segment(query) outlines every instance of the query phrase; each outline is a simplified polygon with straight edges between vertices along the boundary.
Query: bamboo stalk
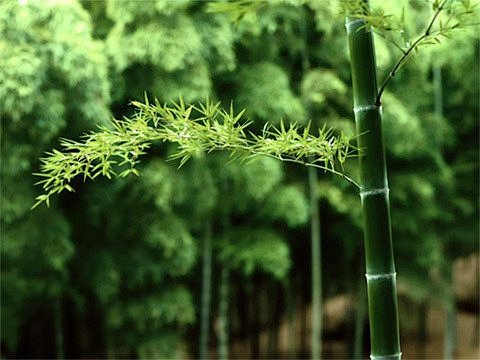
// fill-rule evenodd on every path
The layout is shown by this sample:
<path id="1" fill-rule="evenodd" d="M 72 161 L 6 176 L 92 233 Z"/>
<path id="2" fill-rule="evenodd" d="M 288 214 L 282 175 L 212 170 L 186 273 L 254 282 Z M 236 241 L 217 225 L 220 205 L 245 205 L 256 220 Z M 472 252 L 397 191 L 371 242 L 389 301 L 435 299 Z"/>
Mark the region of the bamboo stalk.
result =
<path id="1" fill-rule="evenodd" d="M 211 271 L 212 263 L 211 265 L 212 251 L 212 242 L 211 225 L 209 220 L 205 226 L 205 231 L 204 244 L 202 258 L 203 265 L 202 272 L 201 306 L 201 313 L 199 357 L 200 359 L 204 359 L 208 358 L 209 329 L 210 317 L 211 287 Z"/>
<path id="2" fill-rule="evenodd" d="M 229 339 L 228 324 L 228 294 L 229 274 L 229 270 L 224 264 L 221 271 L 220 279 L 219 294 L 219 324 L 218 347 L 218 355 L 219 359 L 224 360 L 228 359 L 228 343 Z"/>
<path id="3" fill-rule="evenodd" d="M 252 282 L 247 283 L 247 294 L 249 305 L 249 325 L 250 358 L 255 359 L 260 358 L 261 348 L 260 340 L 261 330 L 261 319 L 260 319 L 262 311 L 261 306 L 261 299 L 264 286 L 263 282 L 259 274 L 255 273 L 252 278 Z"/>
<path id="4" fill-rule="evenodd" d="M 291 275 L 289 279 L 286 287 L 287 309 L 288 328 L 287 337 L 287 347 L 288 359 L 297 359 L 297 329 L 298 331 L 297 322 L 297 306 L 295 294 L 295 277 Z"/>
<path id="5" fill-rule="evenodd" d="M 311 277 L 312 285 L 311 289 L 312 301 L 312 316 L 311 321 L 312 325 L 311 338 L 311 358 L 314 360 L 321 359 L 322 353 L 322 285 L 321 262 L 321 245 L 320 218 L 317 193 L 318 179 L 317 169 L 310 167 L 308 169 L 308 181 L 310 201 L 310 206 L 311 216 L 310 220 L 311 230 Z M 307 23 L 307 10 L 304 8 L 304 19 L 302 29 L 302 34 L 304 41 L 304 45 L 302 53 L 302 70 L 305 75 L 310 68 L 310 62 L 308 48 Z M 310 116 L 311 110 L 311 102 L 307 98 L 305 107 L 308 116 Z"/>
<path id="6" fill-rule="evenodd" d="M 447 287 L 445 291 L 444 307 L 445 311 L 444 343 L 444 359 L 454 359 L 455 350 L 456 344 L 456 335 L 457 330 L 456 321 L 456 310 L 454 294 L 453 273 L 453 264 L 447 264 L 446 277 L 447 283 Z"/>
<path id="7" fill-rule="evenodd" d="M 54 306 L 54 316 L 55 336 L 56 358 L 59 359 L 65 359 L 64 344 L 64 335 L 62 309 L 62 299 L 60 295 L 55 299 Z"/>
<path id="8" fill-rule="evenodd" d="M 372 32 L 361 19 L 347 18 L 346 23 L 349 47 L 354 99 L 354 108 L 359 149 L 363 152 L 359 158 L 361 185 L 361 199 L 363 215 L 366 263 L 367 290 L 368 298 L 371 341 L 371 359 L 401 359 L 396 291 L 396 277 L 393 254 L 389 204 L 389 192 L 386 168 L 384 143 L 382 129 L 382 114 L 381 109 L 376 100 L 378 95 L 376 73 L 376 65 Z"/>
<path id="9" fill-rule="evenodd" d="M 222 360 L 227 360 L 229 353 L 229 292 L 230 272 L 227 264 L 222 264 L 221 274 L 220 274 L 219 297 L 219 321 L 218 344 L 218 358 Z M 222 230 L 224 236 L 226 237 L 230 228 L 230 213 L 228 203 L 227 201 L 222 208 L 221 218 Z M 227 181 L 225 180 L 221 182 L 222 193 L 226 195 L 229 190 Z"/>
<path id="10" fill-rule="evenodd" d="M 420 302 L 418 311 L 417 336 L 418 340 L 417 345 L 417 355 L 420 360 L 426 358 L 426 348 L 428 337 L 428 304 L 426 299 Z"/>
<path id="11" fill-rule="evenodd" d="M 284 309 L 283 305 L 281 301 L 276 301 L 271 307 L 269 312 L 267 337 L 267 351 L 266 353 L 269 358 L 277 357 L 280 352 L 279 345 L 279 332 Z M 283 292 L 282 294 L 283 286 L 279 288 L 278 284 L 270 282 L 269 285 L 269 294 L 275 298 L 279 299 L 282 298 Z"/>
<path id="12" fill-rule="evenodd" d="M 322 287 L 321 264 L 321 248 L 320 225 L 320 217 L 318 203 L 317 193 L 316 189 L 318 182 L 317 170 L 313 168 L 309 168 L 308 171 L 310 195 L 311 219 L 311 241 L 312 247 L 311 251 L 312 269 L 312 322 L 311 345 L 311 359 L 321 359 L 322 349 L 321 339 L 322 321 Z"/>
<path id="13" fill-rule="evenodd" d="M 444 307 L 446 316 L 445 317 L 444 340 L 444 359 L 453 359 L 456 342 L 456 316 L 454 296 L 454 289 L 452 277 L 452 265 L 450 260 L 446 260 L 448 261 L 445 277 L 447 282 L 447 287 L 445 292 Z M 437 66 L 434 66 L 433 71 L 434 99 L 434 112 L 439 117 L 443 117 L 443 98 L 442 75 L 441 67 Z"/>

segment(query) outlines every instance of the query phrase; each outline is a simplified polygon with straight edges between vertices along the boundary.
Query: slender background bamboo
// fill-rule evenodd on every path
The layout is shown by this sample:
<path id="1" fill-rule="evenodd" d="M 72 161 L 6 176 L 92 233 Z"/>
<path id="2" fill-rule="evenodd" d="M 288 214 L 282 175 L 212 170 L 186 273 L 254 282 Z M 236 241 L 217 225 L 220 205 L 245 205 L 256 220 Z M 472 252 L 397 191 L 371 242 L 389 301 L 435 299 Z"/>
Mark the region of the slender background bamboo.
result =
<path id="1" fill-rule="evenodd" d="M 444 275 L 446 286 L 447 284 L 444 294 L 445 323 L 444 332 L 444 358 L 453 360 L 456 340 L 456 317 L 454 293 L 454 286 L 452 276 L 453 266 L 448 259 L 445 265 Z M 443 100 L 442 77 L 442 71 L 440 66 L 434 66 L 433 69 L 434 104 L 434 112 L 436 116 L 443 117 Z"/>
<path id="2" fill-rule="evenodd" d="M 321 223 L 319 209 L 317 188 L 318 186 L 318 176 L 316 168 L 308 167 L 308 182 L 310 202 L 310 227 L 311 249 L 311 294 L 312 298 L 311 337 L 311 358 L 315 360 L 322 357 L 322 279 L 321 266 L 322 262 L 321 255 L 321 236 L 320 229 Z M 302 28 L 304 43 L 302 55 L 302 66 L 304 77 L 310 69 L 310 62 L 308 49 L 307 20 L 307 12 L 304 8 L 304 18 Z M 311 115 L 311 101 L 307 97 L 305 105 L 307 116 Z"/>
<path id="3" fill-rule="evenodd" d="M 228 345 L 229 334 L 228 329 L 229 322 L 228 320 L 229 316 L 228 309 L 228 295 L 229 269 L 224 265 L 221 270 L 220 278 L 219 293 L 219 314 L 218 347 L 218 358 L 224 360 L 228 359 L 229 350 Z"/>
<path id="4" fill-rule="evenodd" d="M 63 337 L 64 331 L 63 325 L 62 306 L 62 298 L 60 294 L 55 300 L 54 305 L 54 317 L 55 335 L 56 357 L 58 359 L 65 359 L 64 344 L 64 335 Z"/>
<path id="5" fill-rule="evenodd" d="M 219 302 L 218 306 L 219 318 L 218 341 L 218 358 L 224 360 L 228 359 L 229 355 L 229 292 L 230 270 L 226 264 L 221 264 L 222 268 L 221 267 L 219 290 Z M 223 234 L 226 238 L 228 230 L 231 226 L 229 217 L 230 215 L 229 209 L 227 204 L 224 204 L 222 214 L 221 213 L 222 229 Z M 227 195 L 228 192 L 228 186 L 225 180 L 222 183 L 222 192 Z"/>
<path id="6" fill-rule="evenodd" d="M 320 359 L 322 355 L 322 288 L 321 259 L 321 247 L 320 224 L 320 217 L 318 203 L 317 189 L 318 179 L 317 170 L 312 168 L 308 168 L 310 196 L 311 212 L 311 234 L 312 282 L 312 320 L 311 347 L 312 351 L 311 355 L 312 359 Z"/>
<path id="7" fill-rule="evenodd" d="M 210 318 L 211 290 L 212 244 L 212 230 L 210 221 L 208 221 L 205 226 L 204 243 L 202 258 L 202 277 L 201 300 L 200 338 L 199 355 L 200 359 L 206 359 L 208 356 L 209 332 Z"/>

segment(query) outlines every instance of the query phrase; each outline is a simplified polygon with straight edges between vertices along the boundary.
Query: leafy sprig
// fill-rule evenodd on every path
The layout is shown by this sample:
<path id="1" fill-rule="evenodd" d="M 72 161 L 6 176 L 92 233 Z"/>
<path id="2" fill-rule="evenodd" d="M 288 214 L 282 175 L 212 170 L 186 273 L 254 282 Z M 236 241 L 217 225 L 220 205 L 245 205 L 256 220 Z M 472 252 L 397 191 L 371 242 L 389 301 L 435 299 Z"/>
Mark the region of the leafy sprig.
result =
<path id="1" fill-rule="evenodd" d="M 146 97 L 145 102 L 131 102 L 137 111 L 132 117 L 121 120 L 112 119 L 109 127 L 103 126 L 96 131 L 83 135 L 79 141 L 61 139 L 60 143 L 62 150 L 53 150 L 41 159 L 40 173 L 34 174 L 42 178 L 37 184 L 43 187 L 44 193 L 36 198 L 35 207 L 44 201 L 48 206 L 50 197 L 63 191 L 73 191 L 72 180 L 81 176 L 84 181 L 104 176 L 108 178 L 117 177 L 124 177 L 130 174 L 138 175 L 137 165 L 140 158 L 155 141 L 176 143 L 178 147 L 169 159 L 180 159 L 180 167 L 194 155 L 199 153 L 225 150 L 231 153 L 232 159 L 247 160 L 254 156 L 260 155 L 317 168 L 339 175 L 359 188 L 358 184 L 344 173 L 344 165 L 347 159 L 357 155 L 357 149 L 352 143 L 354 137 L 343 134 L 334 137 L 332 130 L 325 127 L 318 129 L 318 134 L 314 135 L 310 133 L 311 124 L 302 129 L 296 124 L 285 126 L 282 121 L 279 128 L 267 124 L 257 135 L 250 128 L 251 122 L 240 122 L 244 112 L 235 113 L 232 104 L 227 112 L 220 104 L 207 100 L 197 105 L 187 105 L 181 100 L 171 105 L 161 104 L 157 99 L 151 104 Z"/>

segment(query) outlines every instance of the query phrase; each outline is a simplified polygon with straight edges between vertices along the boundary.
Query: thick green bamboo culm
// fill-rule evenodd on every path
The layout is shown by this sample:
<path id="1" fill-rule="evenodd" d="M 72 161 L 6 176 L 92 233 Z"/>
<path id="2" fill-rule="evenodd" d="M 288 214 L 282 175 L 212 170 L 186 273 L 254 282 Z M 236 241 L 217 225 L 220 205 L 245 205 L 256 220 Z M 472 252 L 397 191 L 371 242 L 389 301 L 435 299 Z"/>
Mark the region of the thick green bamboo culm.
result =
<path id="1" fill-rule="evenodd" d="M 358 147 L 362 150 L 359 158 L 361 185 L 360 193 L 362 206 L 365 246 L 367 287 L 371 343 L 371 359 L 401 359 L 396 291 L 396 275 L 393 254 L 389 204 L 389 192 L 386 168 L 384 143 L 382 129 L 382 118 L 381 105 L 376 101 L 378 93 L 376 74 L 376 64 L 372 31 L 366 25 L 364 20 L 352 17 L 346 19 L 353 87 L 355 121 L 358 136 Z"/>

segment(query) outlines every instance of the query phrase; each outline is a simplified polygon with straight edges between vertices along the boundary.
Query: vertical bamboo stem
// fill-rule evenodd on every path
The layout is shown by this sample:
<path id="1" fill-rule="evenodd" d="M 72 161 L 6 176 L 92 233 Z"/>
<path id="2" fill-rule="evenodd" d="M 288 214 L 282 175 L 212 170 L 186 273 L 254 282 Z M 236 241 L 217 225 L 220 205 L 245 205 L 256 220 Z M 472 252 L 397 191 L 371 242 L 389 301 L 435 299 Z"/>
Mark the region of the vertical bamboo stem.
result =
<path id="1" fill-rule="evenodd" d="M 63 322 L 62 309 L 62 299 L 60 295 L 55 299 L 54 306 L 54 317 L 55 335 L 56 357 L 58 359 L 65 359 L 64 346 Z"/>
<path id="2" fill-rule="evenodd" d="M 470 344 L 471 348 L 476 348 L 479 346 L 480 330 L 480 320 L 479 315 L 475 317 L 474 329 L 471 340 Z M 479 293 L 480 283 L 480 269 L 479 264 L 477 259 L 476 265 L 475 278 L 476 287 L 476 291 L 477 295 Z"/>
<path id="3" fill-rule="evenodd" d="M 389 195 L 382 128 L 382 116 L 381 107 L 376 105 L 377 90 L 376 65 L 372 32 L 361 19 L 347 18 L 346 25 L 348 36 L 354 100 L 354 108 L 358 140 L 358 145 L 362 152 L 359 158 L 361 185 L 361 199 L 363 215 L 366 263 L 367 291 L 368 296 L 371 342 L 371 359 L 401 359 L 396 291 L 396 277 L 393 254 L 389 204 Z"/>
<path id="4" fill-rule="evenodd" d="M 229 342 L 229 290 L 230 272 L 227 264 L 222 264 L 221 274 L 220 274 L 219 297 L 219 321 L 218 344 L 218 356 L 220 360 L 228 360 Z M 230 218 L 229 220 L 230 213 L 227 201 L 222 208 L 221 220 L 223 236 L 226 238 L 230 227 Z M 224 194 L 228 194 L 228 185 L 226 180 L 224 180 L 221 185 L 223 195 Z"/>
<path id="5" fill-rule="evenodd" d="M 224 360 L 228 360 L 228 343 L 229 339 L 228 326 L 228 294 L 229 272 L 228 268 L 224 264 L 221 271 L 220 279 L 219 296 L 219 327 L 218 350 L 218 355 L 219 359 Z"/>
<path id="6" fill-rule="evenodd" d="M 453 268 L 452 264 L 447 264 L 446 277 L 447 283 L 447 287 L 445 291 L 445 302 L 444 306 L 445 312 L 444 344 L 444 359 L 450 360 L 454 358 L 456 343 L 456 332 L 457 328 L 456 323 L 456 308 L 454 294 L 453 273 Z"/>
<path id="7" fill-rule="evenodd" d="M 211 225 L 209 220 L 205 227 L 205 231 L 204 244 L 202 258 L 203 263 L 202 274 L 201 304 L 200 344 L 199 355 L 200 359 L 206 359 L 208 356 L 209 330 L 210 316 L 211 288 L 211 274 L 212 242 Z"/>
<path id="8" fill-rule="evenodd" d="M 310 195 L 311 219 L 311 241 L 312 247 L 311 251 L 312 269 L 312 321 L 311 344 L 311 358 L 315 360 L 321 358 L 322 351 L 321 342 L 322 316 L 322 287 L 321 264 L 321 248 L 320 225 L 320 219 L 317 194 L 316 190 L 318 182 L 317 170 L 313 168 L 309 168 L 308 171 Z"/>
<path id="9" fill-rule="evenodd" d="M 247 283 L 247 290 L 249 306 L 249 324 L 250 352 L 250 357 L 254 359 L 260 358 L 260 350 L 261 318 L 260 320 L 261 312 L 261 302 L 262 291 L 263 287 L 262 280 L 258 273 L 255 273 L 252 277 L 252 282 Z"/>
<path id="10" fill-rule="evenodd" d="M 297 335 L 297 310 L 295 292 L 295 279 L 292 275 L 289 280 L 286 288 L 287 306 L 287 317 L 288 321 L 287 350 L 289 359 L 297 359 L 297 341 L 296 343 Z"/>
<path id="11" fill-rule="evenodd" d="M 426 299 L 421 301 L 419 305 L 418 320 L 418 332 L 417 336 L 418 340 L 417 355 L 420 360 L 426 358 L 426 346 L 428 338 L 428 304 Z"/>
<path id="12" fill-rule="evenodd" d="M 298 356 L 301 358 L 306 358 L 309 350 L 308 343 L 307 314 L 307 304 L 310 299 L 306 299 L 305 289 L 305 285 L 302 284 L 300 290 L 302 292 L 301 295 L 300 309 L 299 333 L 300 335 Z"/>
<path id="13" fill-rule="evenodd" d="M 446 317 L 445 317 L 444 340 L 444 359 L 453 359 L 456 340 L 456 317 L 454 295 L 454 288 L 452 278 L 452 264 L 448 262 L 445 276 L 447 282 L 447 286 L 445 294 L 445 305 L 444 305 Z M 433 71 L 434 99 L 434 112 L 439 117 L 443 117 L 443 97 L 442 74 L 441 67 L 437 66 L 434 66 Z"/>
<path id="14" fill-rule="evenodd" d="M 320 217 L 317 192 L 318 180 L 317 170 L 309 166 L 308 173 L 311 219 L 311 261 L 312 267 L 311 271 L 312 287 L 312 315 L 311 322 L 312 326 L 311 335 L 311 358 L 314 360 L 321 359 L 322 353 L 322 287 L 321 264 L 321 244 L 320 221 Z M 302 68 L 304 75 L 310 68 L 310 64 L 308 48 L 307 27 L 307 10 L 304 8 L 304 19 L 302 29 L 304 44 L 302 55 Z M 306 100 L 306 111 L 308 116 L 310 116 L 310 99 Z"/>

